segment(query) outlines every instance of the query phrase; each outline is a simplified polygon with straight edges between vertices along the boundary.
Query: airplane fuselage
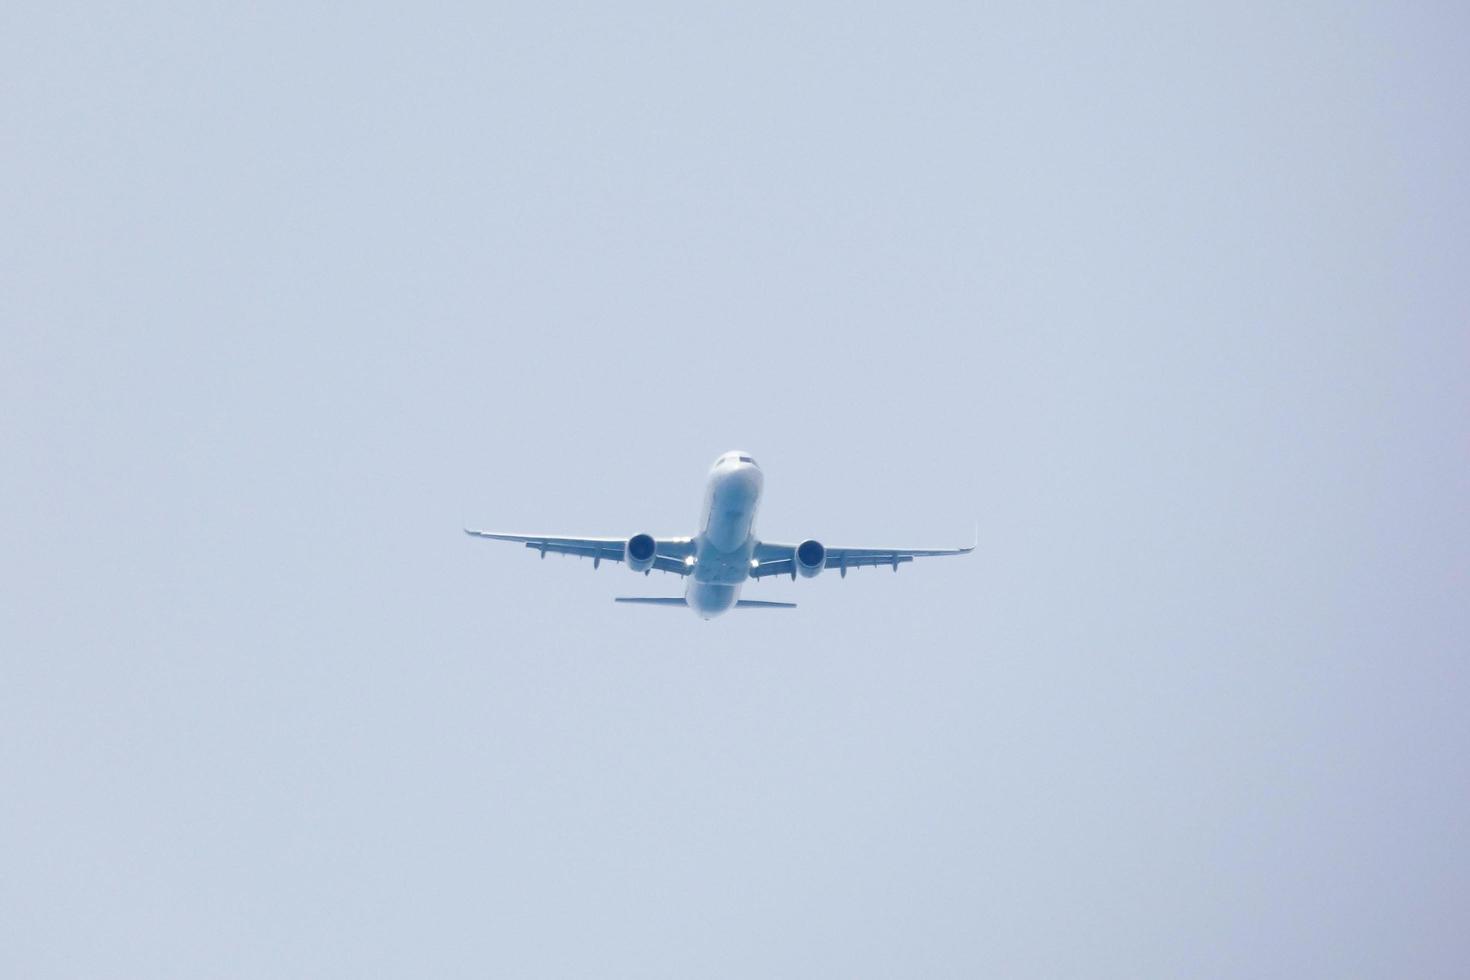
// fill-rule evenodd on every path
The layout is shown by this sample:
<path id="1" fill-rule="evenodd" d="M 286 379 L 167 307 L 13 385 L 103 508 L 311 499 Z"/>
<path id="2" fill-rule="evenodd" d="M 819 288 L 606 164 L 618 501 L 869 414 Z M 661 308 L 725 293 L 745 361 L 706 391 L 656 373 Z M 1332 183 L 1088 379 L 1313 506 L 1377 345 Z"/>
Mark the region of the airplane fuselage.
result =
<path id="1" fill-rule="evenodd" d="M 749 578 L 755 546 L 754 522 L 763 486 L 763 474 L 750 455 L 730 452 L 717 460 L 708 477 L 699 534 L 694 538 L 695 562 L 693 573 L 689 576 L 685 596 L 688 606 L 703 618 L 710 619 L 732 608 L 738 600 L 742 586 Z"/>

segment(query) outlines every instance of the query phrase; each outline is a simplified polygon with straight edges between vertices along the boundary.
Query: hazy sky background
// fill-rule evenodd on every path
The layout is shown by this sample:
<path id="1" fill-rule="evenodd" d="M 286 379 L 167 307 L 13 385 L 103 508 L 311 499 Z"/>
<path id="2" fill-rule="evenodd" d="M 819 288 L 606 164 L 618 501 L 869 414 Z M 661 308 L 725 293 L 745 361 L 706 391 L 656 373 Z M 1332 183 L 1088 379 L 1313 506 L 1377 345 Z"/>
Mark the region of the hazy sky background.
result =
<path id="1" fill-rule="evenodd" d="M 9 2 L 0 10 L 0 974 L 9 977 L 629 976 L 1464 977 L 1470 966 L 1470 19 L 1458 4 L 801 5 L 119 5 Z M 464 538 L 460 524 L 570 534 L 692 533 L 705 469 L 728 448 L 752 450 L 767 473 L 761 533 L 855 545 L 948 546 L 981 536 L 973 557 L 749 588 L 802 607 L 701 621 L 682 611 L 614 606 L 614 594 L 678 595 L 679 582 Z"/>

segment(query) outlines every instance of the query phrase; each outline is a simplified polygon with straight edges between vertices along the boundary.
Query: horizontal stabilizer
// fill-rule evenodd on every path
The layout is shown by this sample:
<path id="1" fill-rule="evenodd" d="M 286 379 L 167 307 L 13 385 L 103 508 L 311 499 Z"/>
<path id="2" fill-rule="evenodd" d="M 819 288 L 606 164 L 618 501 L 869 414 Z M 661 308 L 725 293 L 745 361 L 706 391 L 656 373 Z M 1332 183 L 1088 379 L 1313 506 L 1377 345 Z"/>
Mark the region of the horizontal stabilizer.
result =
<path id="1" fill-rule="evenodd" d="M 672 606 L 687 606 L 686 600 L 681 597 L 615 597 L 614 601 L 620 603 L 642 604 Z M 796 603 L 756 600 L 740 600 L 735 603 L 735 608 L 796 608 Z"/>

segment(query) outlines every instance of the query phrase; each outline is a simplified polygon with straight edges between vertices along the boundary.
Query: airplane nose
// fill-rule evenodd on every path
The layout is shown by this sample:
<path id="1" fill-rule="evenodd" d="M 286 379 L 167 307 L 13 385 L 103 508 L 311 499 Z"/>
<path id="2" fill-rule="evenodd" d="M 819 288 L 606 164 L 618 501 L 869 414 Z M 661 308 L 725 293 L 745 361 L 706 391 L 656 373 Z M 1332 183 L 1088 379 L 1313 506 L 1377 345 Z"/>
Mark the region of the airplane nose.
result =
<path id="1" fill-rule="evenodd" d="M 715 467 L 743 468 L 752 467 L 758 469 L 754 459 L 750 454 L 743 451 L 731 451 L 718 458 L 715 462 Z"/>
<path id="2" fill-rule="evenodd" d="M 736 480 L 747 492 L 758 490 L 764 481 L 761 471 L 755 466 L 748 464 L 740 464 L 738 468 L 732 475 L 732 479 Z"/>

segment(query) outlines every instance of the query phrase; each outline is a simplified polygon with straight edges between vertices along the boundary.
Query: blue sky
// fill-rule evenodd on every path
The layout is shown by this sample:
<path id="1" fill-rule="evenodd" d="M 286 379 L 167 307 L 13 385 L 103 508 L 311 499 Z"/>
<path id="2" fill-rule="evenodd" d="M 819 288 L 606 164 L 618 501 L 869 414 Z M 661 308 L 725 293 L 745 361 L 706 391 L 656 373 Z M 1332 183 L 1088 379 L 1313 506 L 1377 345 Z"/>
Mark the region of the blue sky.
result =
<path id="1" fill-rule="evenodd" d="M 1470 196 L 1466 18 L 1448 5 L 846 7 L 262 5 L 246 9 L 15 3 L 0 13 L 0 452 L 0 972 L 17 976 L 1464 976 L 1470 885 L 1465 784 L 1470 498 Z M 766 470 L 761 534 L 869 546 L 980 543 L 971 558 L 750 587 L 801 608 L 703 621 L 673 610 L 614 607 L 614 594 L 674 594 L 677 584 L 464 538 L 460 524 L 567 534 L 692 533 L 708 463 L 738 446 Z"/>

